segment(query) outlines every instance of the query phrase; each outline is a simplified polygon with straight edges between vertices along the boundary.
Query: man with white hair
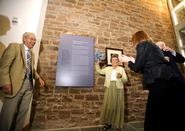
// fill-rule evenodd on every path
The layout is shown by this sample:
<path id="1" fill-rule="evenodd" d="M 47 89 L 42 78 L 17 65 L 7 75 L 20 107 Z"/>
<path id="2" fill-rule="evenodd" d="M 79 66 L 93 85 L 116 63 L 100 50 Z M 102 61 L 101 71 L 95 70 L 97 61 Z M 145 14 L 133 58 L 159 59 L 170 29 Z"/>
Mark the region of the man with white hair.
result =
<path id="1" fill-rule="evenodd" d="M 183 82 L 185 86 L 185 79 L 178 67 L 176 63 L 183 63 L 185 62 L 185 58 L 179 53 L 167 46 L 166 45 L 163 41 L 160 41 L 155 44 L 162 50 L 165 57 L 168 57 L 169 61 L 168 63 L 167 63 L 177 76 L 180 77 L 181 81 L 182 79 Z"/>
<path id="2" fill-rule="evenodd" d="M 163 52 L 164 56 L 169 58 L 169 62 L 167 62 L 168 67 L 175 73 L 176 77 L 176 78 L 173 79 L 177 82 L 174 83 L 176 84 L 175 87 L 177 88 L 174 88 L 171 90 L 173 95 L 173 102 L 171 103 L 174 103 L 172 107 L 174 111 L 175 115 L 175 118 L 173 119 L 177 120 L 179 119 L 180 121 L 175 125 L 178 125 L 178 127 L 183 127 L 184 125 L 184 121 L 181 120 L 185 118 L 185 78 L 182 73 L 179 69 L 177 65 L 177 63 L 183 63 L 185 62 L 185 58 L 179 53 L 167 46 L 165 44 L 163 41 L 160 41 L 156 43 Z M 176 120 L 175 122 L 177 122 Z"/>
<path id="3" fill-rule="evenodd" d="M 0 114 L 0 131 L 21 131 L 23 127 L 26 116 L 28 112 L 30 103 L 32 98 L 34 86 L 33 88 L 33 79 L 38 80 L 40 84 L 41 87 L 44 87 L 45 83 L 44 81 L 36 71 L 34 68 L 34 55 L 32 51 L 31 50 L 35 44 L 36 42 L 35 34 L 31 32 L 25 32 L 23 35 L 23 43 L 21 44 L 13 43 L 9 44 L 2 57 L 0 63 L 0 88 L 1 86 L 5 95 L 4 102 L 1 113 Z"/>

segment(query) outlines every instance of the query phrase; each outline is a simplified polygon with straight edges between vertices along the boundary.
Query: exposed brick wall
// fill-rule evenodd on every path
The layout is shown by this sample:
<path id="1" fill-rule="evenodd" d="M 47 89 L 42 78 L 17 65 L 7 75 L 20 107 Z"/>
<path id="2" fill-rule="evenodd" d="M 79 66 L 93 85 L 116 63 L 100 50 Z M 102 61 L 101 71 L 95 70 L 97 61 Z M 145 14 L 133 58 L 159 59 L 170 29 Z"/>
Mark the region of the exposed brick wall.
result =
<path id="1" fill-rule="evenodd" d="M 119 48 L 123 50 L 124 54 L 128 55 L 135 56 L 135 50 L 130 41 L 132 34 L 139 30 L 144 30 L 150 34 L 154 41 L 163 40 L 174 49 L 176 44 L 171 21 L 166 2 L 165 0 L 48 0 L 48 4 L 45 21 L 38 68 L 41 74 L 44 78 L 47 84 L 48 89 L 39 91 L 41 92 L 35 95 L 34 101 L 35 115 L 33 122 L 33 126 L 38 126 L 41 128 L 55 128 L 85 126 L 91 126 L 99 124 L 99 120 L 104 92 L 103 82 L 105 78 L 95 73 L 95 87 L 90 89 L 82 88 L 67 88 L 55 89 L 55 80 L 57 60 L 57 56 L 60 38 L 61 35 L 68 33 L 85 36 L 90 36 L 95 38 L 95 48 L 105 51 L 105 47 Z M 126 68 L 128 75 L 130 79 L 131 85 L 125 87 L 125 121 L 138 121 L 144 119 L 145 106 L 148 92 L 142 88 L 142 75 L 133 72 Z"/>

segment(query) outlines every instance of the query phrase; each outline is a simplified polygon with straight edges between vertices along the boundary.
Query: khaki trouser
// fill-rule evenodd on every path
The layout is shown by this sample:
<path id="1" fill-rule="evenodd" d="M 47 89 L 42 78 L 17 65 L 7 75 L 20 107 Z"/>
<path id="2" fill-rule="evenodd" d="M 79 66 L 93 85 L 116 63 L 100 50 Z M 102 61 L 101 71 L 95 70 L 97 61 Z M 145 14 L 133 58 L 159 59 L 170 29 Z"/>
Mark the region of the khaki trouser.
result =
<path id="1" fill-rule="evenodd" d="M 15 97 L 11 98 L 5 98 L 3 104 L 2 110 L 0 116 L 0 131 L 21 131 L 24 125 L 25 119 L 28 112 L 30 106 L 30 102 L 33 94 L 33 89 L 32 85 L 28 79 L 25 79 L 24 83 L 23 84 L 22 88 Z"/>

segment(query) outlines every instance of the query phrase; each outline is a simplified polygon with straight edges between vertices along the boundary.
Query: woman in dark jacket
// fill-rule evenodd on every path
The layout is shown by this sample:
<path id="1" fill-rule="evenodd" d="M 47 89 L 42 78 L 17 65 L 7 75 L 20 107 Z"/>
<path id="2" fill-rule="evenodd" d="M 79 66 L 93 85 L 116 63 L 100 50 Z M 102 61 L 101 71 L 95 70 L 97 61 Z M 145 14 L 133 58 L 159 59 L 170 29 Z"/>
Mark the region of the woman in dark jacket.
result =
<path id="1" fill-rule="evenodd" d="M 173 111 L 171 107 L 173 102 L 173 98 L 171 95 L 171 91 L 173 87 L 173 83 L 171 85 L 172 79 L 174 76 L 173 72 L 165 65 L 167 61 L 164 56 L 160 49 L 155 45 L 147 34 L 143 31 L 137 31 L 132 37 L 132 41 L 134 46 L 136 46 L 136 52 L 137 50 L 135 62 L 131 61 L 125 61 L 123 62 L 127 62 L 130 69 L 136 72 L 141 72 L 143 75 L 143 82 L 144 88 L 148 89 L 149 91 L 145 114 L 144 131 L 168 131 L 172 129 L 173 127 Z"/>

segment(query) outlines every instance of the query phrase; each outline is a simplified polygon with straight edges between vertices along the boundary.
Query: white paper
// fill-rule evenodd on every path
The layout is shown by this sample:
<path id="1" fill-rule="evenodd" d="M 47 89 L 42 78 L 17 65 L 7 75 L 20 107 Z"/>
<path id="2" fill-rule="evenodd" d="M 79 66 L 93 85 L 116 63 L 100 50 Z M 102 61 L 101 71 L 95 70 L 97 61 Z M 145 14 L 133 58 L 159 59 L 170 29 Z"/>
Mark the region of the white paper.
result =
<path id="1" fill-rule="evenodd" d="M 120 59 L 121 62 L 126 62 L 130 61 L 130 58 L 128 56 L 124 55 L 122 55 Z"/>

